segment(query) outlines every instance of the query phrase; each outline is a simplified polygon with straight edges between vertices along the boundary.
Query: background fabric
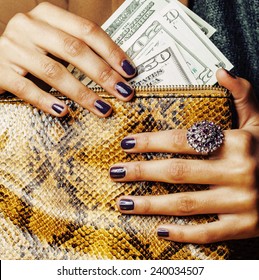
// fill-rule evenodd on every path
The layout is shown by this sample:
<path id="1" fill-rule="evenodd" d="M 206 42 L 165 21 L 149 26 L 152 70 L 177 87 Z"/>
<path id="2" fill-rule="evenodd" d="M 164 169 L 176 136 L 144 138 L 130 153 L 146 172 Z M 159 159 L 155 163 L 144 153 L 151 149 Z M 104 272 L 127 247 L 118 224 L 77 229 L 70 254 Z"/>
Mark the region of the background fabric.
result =
<path id="1" fill-rule="evenodd" d="M 259 0 L 198 0 L 200 1 L 192 0 L 190 2 L 190 6 L 192 10 L 217 29 L 217 32 L 213 35 L 212 40 L 216 45 L 231 62 L 234 66 L 233 73 L 245 78 L 251 82 L 258 97 L 259 97 L 259 87 L 258 83 L 259 71 L 259 47 L 258 49 L 259 41 Z"/>

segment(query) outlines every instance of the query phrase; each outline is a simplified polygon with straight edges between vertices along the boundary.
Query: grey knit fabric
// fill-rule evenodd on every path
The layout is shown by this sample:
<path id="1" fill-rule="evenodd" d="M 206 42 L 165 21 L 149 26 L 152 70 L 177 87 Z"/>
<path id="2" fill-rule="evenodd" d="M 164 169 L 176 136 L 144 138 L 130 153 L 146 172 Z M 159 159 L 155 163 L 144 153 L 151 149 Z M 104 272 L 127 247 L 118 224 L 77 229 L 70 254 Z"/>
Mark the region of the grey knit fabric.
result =
<path id="1" fill-rule="evenodd" d="M 211 39 L 216 45 L 231 62 L 235 66 L 232 72 L 250 81 L 252 84 L 258 97 L 259 97 L 259 40 L 259 0 L 191 0 L 191 9 L 199 15 L 210 24 L 217 29 L 217 33 L 215 33 Z"/>

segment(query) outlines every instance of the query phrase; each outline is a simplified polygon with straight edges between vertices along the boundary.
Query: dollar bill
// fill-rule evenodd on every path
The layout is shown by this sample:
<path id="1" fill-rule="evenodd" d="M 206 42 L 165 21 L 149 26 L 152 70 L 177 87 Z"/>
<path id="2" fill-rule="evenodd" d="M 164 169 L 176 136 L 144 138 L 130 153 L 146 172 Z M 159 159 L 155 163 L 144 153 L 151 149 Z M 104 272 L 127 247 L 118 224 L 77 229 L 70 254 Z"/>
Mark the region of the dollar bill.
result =
<path id="1" fill-rule="evenodd" d="M 215 29 L 178 1 L 176 0 L 126 0 L 112 16 L 106 21 L 102 27 L 106 32 L 131 58 L 139 70 L 139 76 L 130 81 L 133 85 L 154 83 L 155 84 L 192 84 L 211 85 L 216 83 L 215 73 L 218 68 L 223 67 L 229 70 L 234 66 L 228 60 L 208 38 L 215 32 Z M 91 87 L 95 87 L 96 83 L 91 80 L 74 66 L 69 65 L 67 69 L 85 85 Z M 146 68 L 152 61 L 162 60 L 153 69 Z"/>
<path id="2" fill-rule="evenodd" d="M 116 44 L 122 47 L 124 43 L 130 41 L 132 37 L 142 26 L 146 24 L 149 19 L 159 10 L 165 5 L 169 3 L 165 0 L 133 0 L 131 1 L 125 1 L 113 15 L 104 23 L 102 27 L 109 36 L 114 40 Z"/>
<path id="3" fill-rule="evenodd" d="M 141 63 L 137 66 L 138 74 L 135 78 L 130 81 L 132 85 L 136 87 L 139 86 L 169 85 L 171 84 L 176 85 L 193 85 L 197 84 L 197 83 L 189 68 L 187 66 L 176 45 L 172 43 L 165 48 L 161 49 L 156 48 L 157 53 L 153 56 L 151 51 L 152 56 L 145 61 Z"/>
<path id="4" fill-rule="evenodd" d="M 145 49 L 151 41 L 157 41 L 157 35 L 163 30 L 177 45 L 188 66 L 196 77 L 198 84 L 215 84 L 216 80 L 215 73 L 219 67 L 223 67 L 230 70 L 233 66 L 227 59 L 215 46 L 209 39 L 193 22 L 184 12 L 180 7 L 176 0 L 166 5 L 164 9 L 158 11 L 140 28 L 138 30 L 128 41 L 121 46 L 134 61 L 142 54 L 145 53 Z M 165 35 L 165 37 L 160 40 L 167 40 Z"/>

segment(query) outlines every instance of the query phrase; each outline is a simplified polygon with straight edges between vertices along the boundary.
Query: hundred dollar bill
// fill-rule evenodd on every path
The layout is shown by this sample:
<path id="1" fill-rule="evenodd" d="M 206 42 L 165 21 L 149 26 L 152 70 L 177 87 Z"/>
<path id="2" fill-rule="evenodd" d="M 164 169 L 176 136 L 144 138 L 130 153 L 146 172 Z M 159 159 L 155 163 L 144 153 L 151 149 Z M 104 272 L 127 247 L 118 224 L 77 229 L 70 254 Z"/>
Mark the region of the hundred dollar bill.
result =
<path id="1" fill-rule="evenodd" d="M 134 79 L 130 80 L 130 83 L 134 86 L 143 86 L 166 85 L 193 85 L 197 84 L 195 79 L 190 70 L 186 64 L 178 49 L 174 43 L 171 43 L 170 46 L 161 48 L 160 49 L 156 48 L 157 53 L 155 55 L 151 52 L 152 56 L 145 61 L 141 63 L 137 66 L 138 74 Z"/>
<path id="2" fill-rule="evenodd" d="M 125 42 L 129 41 L 134 34 L 144 25 L 145 25 L 148 20 L 159 10 L 169 3 L 165 0 L 132 0 L 130 1 L 125 1 L 117 10 L 102 26 L 105 31 L 115 42 L 117 44 L 122 47 Z"/>
<path id="3" fill-rule="evenodd" d="M 102 26 L 103 30 L 115 41 L 117 45 L 122 46 L 125 42 L 129 42 L 132 36 L 138 31 L 140 27 L 144 25 L 148 19 L 166 4 L 169 3 L 165 0 L 152 0 L 154 1 L 146 0 L 132 0 L 130 1 L 125 1 L 116 11 Z M 90 79 L 75 67 L 69 64 L 68 70 L 79 79 L 85 85 L 89 87 L 95 87 L 97 84 Z"/>
<path id="4" fill-rule="evenodd" d="M 161 42 L 174 43 L 182 57 L 177 61 L 181 61 L 183 67 L 188 66 L 195 79 L 194 84 L 213 84 L 216 82 L 215 73 L 218 67 L 224 67 L 229 70 L 233 67 L 231 64 L 219 51 L 211 42 L 208 38 L 215 30 L 187 8 L 182 6 L 177 0 L 126 0 L 119 8 L 106 22 L 102 27 L 115 42 L 125 51 L 126 51 L 136 64 L 139 65 L 139 61 L 147 61 L 148 57 L 151 53 L 159 55 L 158 47 L 161 46 Z M 77 69 L 71 65 L 67 69 L 85 85 L 90 86 L 95 86 L 97 85 Z M 205 35 L 202 30 L 210 30 Z M 161 33 L 166 34 L 166 37 L 160 37 Z M 182 60 L 184 58 L 184 65 Z"/>
<path id="5" fill-rule="evenodd" d="M 157 41 L 156 36 L 163 30 L 164 33 L 170 36 L 179 47 L 179 49 L 187 64 L 195 76 L 199 84 L 215 84 L 216 80 L 215 73 L 218 68 L 223 67 L 229 70 L 233 67 L 231 63 L 225 57 L 196 25 L 192 21 L 183 11 L 178 4 L 176 0 L 167 5 L 163 10 L 158 12 L 152 17 L 133 35 L 131 39 L 126 42 L 122 47 L 133 60 L 137 58 L 141 54 L 145 53 L 144 49 L 153 40 Z"/>
<path id="6" fill-rule="evenodd" d="M 135 65 L 137 66 L 142 65 L 151 59 L 155 58 L 161 58 L 161 52 L 169 48 L 170 48 L 171 52 L 167 52 L 167 54 L 170 54 L 170 60 L 165 63 L 174 63 L 171 67 L 167 66 L 163 71 L 163 74 L 160 70 L 160 77 L 161 82 L 158 84 L 169 85 L 170 83 L 170 77 L 174 76 L 173 81 L 172 79 L 171 84 L 182 84 L 184 85 L 191 84 L 195 85 L 198 84 L 193 74 L 183 58 L 177 46 L 172 38 L 161 28 L 156 34 L 156 35 L 149 43 L 145 45 L 145 48 L 141 48 L 141 50 L 138 54 L 134 59 Z M 138 76 L 134 79 L 140 81 L 142 77 L 139 67 L 137 67 L 139 71 L 138 72 Z M 161 67 L 164 64 L 160 64 Z M 172 72 L 168 70 L 173 70 Z M 179 82 L 176 80 L 179 79 Z"/>
<path id="7" fill-rule="evenodd" d="M 223 67 L 229 70 L 233 68 L 233 66 L 230 62 L 220 51 L 204 33 L 198 28 L 183 11 L 180 7 L 177 2 L 171 2 L 166 9 L 160 13 L 161 17 L 160 18 L 162 25 L 178 40 L 182 48 L 188 49 L 188 54 L 192 53 L 192 56 L 196 56 L 199 60 L 204 62 L 214 73 L 219 68 Z M 216 78 L 214 74 L 209 84 L 216 84 Z"/>

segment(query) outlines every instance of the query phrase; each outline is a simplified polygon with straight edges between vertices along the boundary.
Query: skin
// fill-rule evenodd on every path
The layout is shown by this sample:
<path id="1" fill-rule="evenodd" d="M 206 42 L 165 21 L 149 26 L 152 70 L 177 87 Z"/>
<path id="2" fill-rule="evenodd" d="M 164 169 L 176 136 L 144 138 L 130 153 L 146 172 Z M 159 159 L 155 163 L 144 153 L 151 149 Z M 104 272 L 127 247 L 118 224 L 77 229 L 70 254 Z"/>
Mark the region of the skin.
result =
<path id="1" fill-rule="evenodd" d="M 225 139 L 223 145 L 216 151 L 209 155 L 209 160 L 168 159 L 156 161 L 119 163 L 113 166 L 125 167 L 126 175 L 123 179 L 117 179 L 117 181 L 158 181 L 170 183 L 186 183 L 209 184 L 211 189 L 197 192 L 178 193 L 158 196 L 130 196 L 120 197 L 117 202 L 118 208 L 124 214 L 152 214 L 182 216 L 201 214 L 218 214 L 219 220 L 208 224 L 194 225 L 182 225 L 168 224 L 159 226 L 158 230 L 168 230 L 169 236 L 164 239 L 182 242 L 188 242 L 201 244 L 233 239 L 241 239 L 259 236 L 258 213 L 258 190 L 259 186 L 258 175 L 259 143 L 259 106 L 256 100 L 250 83 L 242 78 L 234 78 L 221 68 L 217 73 L 218 82 L 232 92 L 238 115 L 238 129 L 223 132 Z M 188 146 L 186 138 L 186 130 L 173 130 L 150 133 L 144 133 L 127 136 L 136 140 L 135 148 L 124 152 L 133 153 L 160 152 L 190 154 L 196 154 L 194 150 Z M 134 201 L 134 210 L 122 211 L 119 206 L 121 199 L 129 199 Z"/>
<path id="2" fill-rule="evenodd" d="M 61 117 L 68 113 L 67 107 L 63 102 L 42 90 L 35 84 L 25 76 L 28 72 L 39 78 L 82 106 L 100 117 L 106 117 L 111 114 L 112 108 L 103 115 L 95 106 L 97 100 L 101 99 L 98 95 L 78 81 L 63 65 L 47 55 L 49 53 L 74 65 L 110 93 L 119 99 L 125 101 L 129 101 L 133 96 L 135 92 L 124 98 L 116 89 L 116 84 L 121 82 L 129 86 L 125 79 L 133 76 L 126 73 L 122 67 L 122 63 L 126 60 L 133 64 L 127 56 L 110 38 L 99 26 L 91 21 L 80 17 L 46 2 L 40 4 L 28 13 L 18 13 L 10 20 L 4 32 L 0 38 L 0 76 L 5 78 L 0 80 L 0 92 L 9 91 L 42 110 L 55 116 Z M 54 111 L 52 107 L 53 103 L 64 107 L 64 109 L 60 114 Z"/>
<path id="3" fill-rule="evenodd" d="M 219 221 L 208 224 L 195 226 L 163 225 L 158 227 L 170 231 L 167 239 L 182 242 L 205 243 L 231 239 L 238 239 L 259 236 L 258 217 L 258 194 L 259 122 L 259 107 L 249 82 L 241 78 L 234 78 L 222 69 L 217 72 L 218 83 L 232 91 L 239 118 L 238 130 L 225 131 L 225 140 L 223 146 L 211 155 L 209 161 L 173 160 L 166 160 L 158 162 L 140 162 L 120 163 L 116 166 L 124 166 L 126 173 L 125 181 L 157 180 L 175 183 L 199 183 L 212 185 L 209 190 L 189 193 L 182 193 L 151 197 L 122 197 L 118 199 L 118 207 L 121 199 L 132 199 L 135 204 L 135 209 L 131 211 L 121 211 L 127 214 L 142 214 L 189 215 L 212 213 L 218 214 Z M 100 117 L 108 117 L 112 110 L 111 108 L 105 115 L 98 111 L 94 104 L 100 97 L 89 89 L 84 86 L 69 73 L 64 66 L 47 55 L 49 53 L 74 65 L 120 100 L 128 101 L 132 98 L 134 93 L 124 99 L 114 88 L 119 81 L 127 84 L 126 79 L 130 77 L 122 68 L 122 62 L 129 59 L 123 51 L 94 23 L 47 3 L 42 3 L 28 13 L 19 13 L 11 19 L 0 39 L 0 77 L 4 77 L 0 82 L 0 94 L 7 90 L 44 111 L 55 116 L 61 117 L 68 113 L 66 105 L 55 97 L 45 92 L 25 76 L 30 73 L 47 83 L 95 114 Z M 132 135 L 136 140 L 135 149 L 125 151 L 134 153 L 147 152 L 161 152 L 191 154 L 195 153 L 186 143 L 186 130 L 176 130 Z M 64 107 L 63 111 L 59 114 L 52 109 L 53 103 Z"/>
<path id="4" fill-rule="evenodd" d="M 127 75 L 121 65 L 126 59 L 134 68 L 134 65 L 130 59 L 109 37 L 95 22 L 102 24 L 112 11 L 114 11 L 125 1 L 117 0 L 108 1 L 104 4 L 98 1 L 88 0 L 87 4 L 80 0 L 51 0 L 47 2 L 37 1 L 11 1 L 8 6 L 5 1 L 0 1 L 0 10 L 2 14 L 0 25 L 0 75 L 5 78 L 0 81 L 0 94 L 8 91 L 44 111 L 58 117 L 62 117 L 68 113 L 68 108 L 64 103 L 41 89 L 40 84 L 32 75 L 59 91 L 99 117 L 107 117 L 112 113 L 112 108 L 105 112 L 98 110 L 95 103 L 101 100 L 105 103 L 98 95 L 80 83 L 59 61 L 65 61 L 75 66 L 111 94 L 123 101 L 129 101 L 134 95 L 134 91 L 126 81 L 135 74 Z M 131 88 L 132 93 L 125 97 L 120 94 L 116 88 L 117 83 L 123 83 Z M 54 104 L 62 108 L 62 112 L 56 112 L 53 108 Z M 29 11 L 37 2 L 42 2 L 30 11 Z M 188 1 L 182 0 L 183 4 L 188 5 Z M 54 60 L 54 56 L 61 60 Z M 72 13 L 63 9 L 69 9 Z"/>

